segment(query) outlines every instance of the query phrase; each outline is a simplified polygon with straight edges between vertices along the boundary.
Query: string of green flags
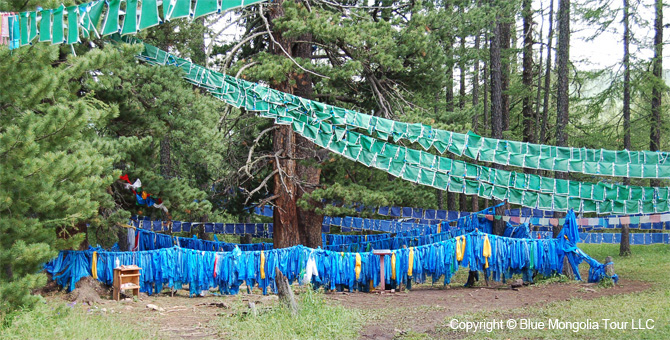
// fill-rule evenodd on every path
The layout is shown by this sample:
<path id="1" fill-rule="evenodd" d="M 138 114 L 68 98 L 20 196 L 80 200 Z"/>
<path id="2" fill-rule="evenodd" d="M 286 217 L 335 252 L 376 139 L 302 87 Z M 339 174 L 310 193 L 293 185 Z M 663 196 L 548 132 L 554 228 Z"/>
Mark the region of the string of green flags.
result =
<path id="1" fill-rule="evenodd" d="M 514 204 L 535 208 L 563 211 L 570 209 L 586 212 L 611 213 L 648 213 L 668 211 L 668 189 L 619 186 L 556 180 L 538 176 L 539 182 L 514 172 L 505 172 L 433 155 L 429 153 L 398 146 L 348 129 L 351 125 L 336 126 L 323 119 L 309 115 L 304 107 L 325 106 L 323 104 L 269 89 L 260 85 L 218 73 L 194 64 L 187 60 L 175 57 L 155 47 L 145 44 L 145 50 L 139 57 L 150 64 L 175 66 L 182 69 L 186 80 L 207 90 L 215 96 L 229 104 L 257 112 L 261 116 L 274 119 L 277 124 L 291 124 L 295 131 L 320 146 L 366 165 L 380 169 L 409 181 L 449 191 L 509 201 Z M 330 116 L 336 120 L 347 121 L 346 113 L 344 117 Z M 629 199 L 620 199 L 627 190 Z M 299 105 L 290 105 L 299 100 Z"/>
<path id="2" fill-rule="evenodd" d="M 418 143 L 426 150 L 433 147 L 441 154 L 448 152 L 460 156 L 464 156 L 482 161 L 527 168 L 566 172 L 573 172 L 602 176 L 649 178 L 670 178 L 670 165 L 665 165 L 666 152 L 596 150 L 588 149 L 538 146 L 538 152 L 529 152 L 535 149 L 525 143 L 492 139 L 479 136 L 471 132 L 464 134 L 432 128 L 428 125 L 399 122 L 321 103 L 278 91 L 250 82 L 246 82 L 194 64 L 187 60 L 174 57 L 166 52 L 146 44 L 146 48 L 141 57 L 151 63 L 162 65 L 175 65 L 183 69 L 186 80 L 198 86 L 205 88 L 217 97 L 238 107 L 243 106 L 247 109 L 272 115 L 269 111 L 280 109 L 288 114 L 297 112 L 318 121 L 348 128 L 358 128 L 385 140 L 392 136 L 394 143 L 402 139 Z M 651 196 L 651 188 L 638 187 L 634 190 L 644 192 L 645 197 Z M 526 182 L 537 181 L 536 177 L 530 177 Z M 132 42 L 132 38 L 125 41 Z"/>
<path id="3" fill-rule="evenodd" d="M 401 139 L 420 144 L 426 151 L 432 147 L 441 154 L 447 152 L 481 161 L 526 168 L 604 176 L 643 178 L 670 178 L 670 163 L 666 164 L 668 153 L 664 152 L 592 149 L 541 145 L 483 137 L 470 132 L 464 134 L 432 128 L 428 125 L 406 123 L 369 115 L 280 93 L 268 89 L 261 93 L 258 88 L 254 88 L 259 112 L 271 104 L 280 104 L 273 100 L 283 100 L 288 111 L 298 110 L 315 118 L 337 125 L 363 129 L 375 134 L 383 140 L 392 137 L 395 143 Z M 10 25 L 11 37 L 10 49 L 28 45 L 35 41 L 72 44 L 80 42 L 80 38 L 106 36 L 118 33 L 128 35 L 172 19 L 187 17 L 195 18 L 233 8 L 259 3 L 266 0 L 222 0 L 198 0 L 193 4 L 188 0 L 172 0 L 159 2 L 155 0 L 97 0 L 81 5 L 18 13 Z M 213 86 L 223 90 L 224 77 L 216 72 L 185 63 L 191 72 L 187 73 L 187 79 L 202 86 Z M 154 49 L 156 60 L 168 57 Z"/>
<path id="4" fill-rule="evenodd" d="M 101 37 L 119 33 L 123 35 L 130 34 L 161 24 L 169 20 L 188 17 L 196 18 L 230 9 L 241 7 L 266 1 L 267 0 L 196 0 L 193 5 L 191 0 L 166 0 L 162 1 L 154 0 L 96 0 L 84 4 L 66 7 L 62 5 L 54 9 L 38 9 L 34 11 L 21 12 L 10 18 L 10 50 L 37 42 L 49 42 L 53 44 L 73 44 L 80 43 L 82 38 Z"/>

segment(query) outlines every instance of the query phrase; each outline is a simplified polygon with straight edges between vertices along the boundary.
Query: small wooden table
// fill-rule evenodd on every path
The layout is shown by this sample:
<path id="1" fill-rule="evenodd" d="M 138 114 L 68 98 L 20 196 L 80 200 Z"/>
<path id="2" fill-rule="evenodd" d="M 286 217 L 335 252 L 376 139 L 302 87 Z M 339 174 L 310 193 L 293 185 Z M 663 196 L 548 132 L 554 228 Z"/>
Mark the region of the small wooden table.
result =
<path id="1" fill-rule="evenodd" d="M 386 249 L 383 249 L 379 250 L 373 250 L 372 254 L 380 256 L 380 286 L 381 290 L 385 290 L 386 286 L 385 285 L 385 263 L 384 259 L 385 255 L 389 255 L 393 253 L 390 250 Z"/>
<path id="2" fill-rule="evenodd" d="M 113 284 L 113 299 L 117 301 L 120 300 L 120 294 L 121 290 L 132 290 L 134 296 L 139 296 L 139 291 L 140 287 L 139 283 L 140 277 L 140 272 L 141 268 L 135 265 L 130 265 L 128 266 L 120 266 L 114 269 Z"/>

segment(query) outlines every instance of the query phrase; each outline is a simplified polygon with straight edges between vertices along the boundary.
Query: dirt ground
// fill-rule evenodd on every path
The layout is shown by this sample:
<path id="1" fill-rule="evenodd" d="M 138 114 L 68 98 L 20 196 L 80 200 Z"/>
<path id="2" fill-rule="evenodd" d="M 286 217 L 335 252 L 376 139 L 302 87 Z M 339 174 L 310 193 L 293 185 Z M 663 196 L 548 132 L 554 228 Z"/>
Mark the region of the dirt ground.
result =
<path id="1" fill-rule="evenodd" d="M 492 283 L 489 288 L 478 287 L 472 288 L 465 288 L 460 285 L 452 285 L 451 287 L 422 285 L 408 292 L 367 294 L 363 293 L 349 294 L 338 293 L 327 295 L 329 300 L 346 306 L 360 309 L 372 316 L 368 325 L 364 326 L 360 339 L 392 339 L 398 334 L 409 330 L 420 333 L 433 333 L 437 326 L 443 325 L 446 318 L 468 312 L 509 309 L 542 305 L 549 302 L 574 299 L 592 299 L 600 297 L 642 291 L 651 287 L 648 283 L 633 281 L 622 279 L 614 288 L 599 288 L 594 284 L 582 283 L 559 283 L 526 286 L 513 290 L 498 283 Z"/>
<path id="2" fill-rule="evenodd" d="M 417 285 L 410 291 L 374 293 L 325 293 L 326 300 L 330 303 L 358 309 L 364 314 L 367 321 L 360 334 L 360 339 L 390 339 L 409 330 L 421 333 L 433 333 L 448 317 L 468 312 L 487 310 L 501 310 L 540 305 L 554 301 L 576 299 L 591 299 L 599 297 L 641 291 L 649 288 L 650 284 L 622 279 L 614 288 L 599 288 L 593 284 L 579 283 L 557 283 L 526 286 L 513 290 L 494 282 L 490 287 L 465 288 L 460 285 L 444 286 Z M 217 339 L 228 338 L 213 324 L 221 316 L 233 316 L 240 313 L 251 313 L 250 302 L 260 312 L 277 304 L 277 296 L 262 296 L 257 292 L 232 296 L 209 295 L 204 297 L 189 298 L 187 291 L 179 291 L 173 296 L 169 293 L 150 296 L 142 293 L 139 299 L 126 299 L 118 302 L 110 300 L 111 292 L 96 286 L 90 287 L 83 286 L 86 296 L 76 293 L 64 294 L 56 292 L 45 294 L 50 299 L 65 299 L 81 308 L 87 308 L 91 313 L 114 314 L 130 322 L 152 331 L 154 335 L 169 339 Z M 98 294 L 91 294 L 95 290 Z"/>

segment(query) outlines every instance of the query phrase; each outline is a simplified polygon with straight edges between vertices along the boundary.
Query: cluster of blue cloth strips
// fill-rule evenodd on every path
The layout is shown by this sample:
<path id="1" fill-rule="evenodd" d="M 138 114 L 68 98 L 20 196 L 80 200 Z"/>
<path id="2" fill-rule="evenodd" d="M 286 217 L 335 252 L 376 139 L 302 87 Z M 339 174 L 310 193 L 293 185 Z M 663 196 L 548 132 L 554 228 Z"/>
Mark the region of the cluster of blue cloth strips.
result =
<path id="1" fill-rule="evenodd" d="M 581 251 L 576 245 L 580 241 L 574 212 L 570 211 L 561 233 L 557 238 L 533 239 L 491 235 L 481 229 L 469 230 L 473 224 L 442 230 L 424 230 L 415 235 L 410 232 L 398 235 L 399 240 L 391 241 L 394 237 L 386 234 L 365 236 L 361 235 L 329 235 L 325 237 L 337 251 L 326 249 L 313 249 L 301 246 L 273 250 L 270 244 L 239 245 L 230 243 L 175 237 L 137 229 L 135 251 L 121 252 L 94 248 L 84 251 L 63 251 L 53 260 L 46 264 L 45 268 L 59 284 L 71 290 L 82 277 L 91 276 L 106 284 L 112 284 L 114 267 L 118 264 L 125 265 L 133 264 L 141 267 L 140 290 L 149 294 L 158 293 L 164 288 L 179 289 L 187 284 L 191 294 L 215 288 L 224 294 L 236 294 L 243 283 L 250 287 L 258 286 L 264 294 L 275 288 L 275 266 L 292 282 L 311 283 L 331 289 L 367 290 L 380 282 L 380 258 L 366 248 L 351 252 L 341 250 L 345 245 L 350 247 L 358 241 L 359 246 L 369 243 L 391 249 L 391 255 L 385 255 L 384 280 L 393 284 L 423 283 L 429 276 L 434 283 L 441 279 L 447 285 L 460 266 L 472 271 L 480 271 L 497 281 L 509 279 L 515 274 L 522 274 L 527 278 L 533 271 L 548 276 L 562 271 L 564 256 L 573 268 L 577 279 L 581 280 L 577 267 L 583 260 L 590 265 L 588 282 L 596 282 L 606 277 L 605 266 Z M 404 243 L 408 238 L 421 239 L 416 243 Z"/>

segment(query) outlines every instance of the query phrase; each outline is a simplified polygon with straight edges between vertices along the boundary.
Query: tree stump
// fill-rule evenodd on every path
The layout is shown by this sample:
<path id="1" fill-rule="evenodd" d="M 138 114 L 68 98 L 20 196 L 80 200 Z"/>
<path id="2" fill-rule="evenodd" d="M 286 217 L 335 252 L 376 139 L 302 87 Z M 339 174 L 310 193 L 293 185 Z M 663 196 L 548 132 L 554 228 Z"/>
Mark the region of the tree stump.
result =
<path id="1" fill-rule="evenodd" d="M 612 256 L 607 256 L 605 260 L 605 273 L 610 277 L 611 277 L 616 274 L 615 273 L 614 269 L 613 260 Z"/>
<path id="2" fill-rule="evenodd" d="M 563 275 L 565 275 L 568 279 L 573 280 L 574 280 L 575 276 L 567 256 L 565 256 L 563 260 Z"/>
<path id="3" fill-rule="evenodd" d="M 629 225 L 625 224 L 623 224 L 621 230 L 620 251 L 619 257 L 620 256 L 627 256 L 631 255 L 630 240 L 630 229 Z"/>
<path id="4" fill-rule="evenodd" d="M 295 297 L 287 279 L 281 272 L 278 267 L 275 267 L 275 280 L 277 288 L 278 294 L 279 299 L 284 302 L 288 306 L 290 310 L 292 315 L 297 315 L 298 311 L 298 307 Z"/>

